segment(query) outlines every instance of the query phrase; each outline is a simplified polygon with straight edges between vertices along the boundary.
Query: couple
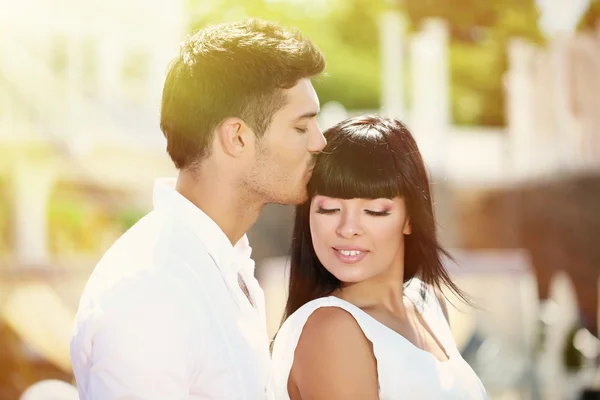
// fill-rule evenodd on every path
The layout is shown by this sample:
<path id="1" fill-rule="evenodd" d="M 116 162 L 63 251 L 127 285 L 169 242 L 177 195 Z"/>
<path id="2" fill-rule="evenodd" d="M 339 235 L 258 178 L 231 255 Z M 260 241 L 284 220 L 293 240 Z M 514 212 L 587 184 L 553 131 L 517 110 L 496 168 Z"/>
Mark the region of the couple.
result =
<path id="1" fill-rule="evenodd" d="M 320 105 L 310 80 L 324 71 L 325 59 L 316 46 L 298 33 L 258 19 L 208 27 L 187 39 L 169 70 L 162 95 L 161 126 L 167 140 L 167 150 L 179 171 L 177 181 L 160 180 L 155 184 L 154 210 L 132 227 L 106 253 L 93 272 L 81 298 L 70 351 L 81 400 L 268 399 L 272 400 L 467 399 L 486 399 L 481 382 L 460 355 L 452 338 L 441 288 L 445 286 L 461 294 L 441 264 L 426 170 L 414 140 L 401 121 L 370 115 L 349 119 L 322 133 L 315 118 Z M 263 293 L 255 277 L 246 233 L 266 203 L 297 204 L 291 258 L 291 274 L 284 322 L 275 338 L 271 358 Z"/>

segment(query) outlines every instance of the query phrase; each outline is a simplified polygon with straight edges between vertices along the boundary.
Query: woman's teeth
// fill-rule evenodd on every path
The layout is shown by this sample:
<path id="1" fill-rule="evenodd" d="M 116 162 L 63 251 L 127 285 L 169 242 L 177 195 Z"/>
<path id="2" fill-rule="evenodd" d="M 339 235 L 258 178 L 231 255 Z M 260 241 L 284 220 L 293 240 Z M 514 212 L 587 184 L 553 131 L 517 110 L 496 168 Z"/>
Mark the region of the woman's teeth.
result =
<path id="1" fill-rule="evenodd" d="M 339 251 L 342 255 L 349 256 L 355 256 L 360 254 L 363 252 L 356 250 L 339 250 Z"/>

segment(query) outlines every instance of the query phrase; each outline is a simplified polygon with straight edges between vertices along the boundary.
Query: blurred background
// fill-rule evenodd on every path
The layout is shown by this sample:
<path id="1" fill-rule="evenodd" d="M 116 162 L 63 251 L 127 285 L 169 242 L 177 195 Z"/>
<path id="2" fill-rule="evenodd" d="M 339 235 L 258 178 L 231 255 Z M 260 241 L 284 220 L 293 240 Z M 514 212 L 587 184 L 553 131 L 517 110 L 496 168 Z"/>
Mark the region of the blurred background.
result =
<path id="1" fill-rule="evenodd" d="M 51 392 L 64 393 L 54 398 L 75 398 L 61 382 L 73 384 L 68 345 L 79 296 L 95 264 L 114 240 L 151 209 L 151 191 L 155 177 L 175 175 L 157 119 L 165 70 L 186 34 L 207 24 L 256 16 L 299 28 L 323 50 L 328 61 L 327 73 L 314 82 L 323 107 L 319 119 L 323 129 L 346 117 L 371 111 L 403 118 L 416 137 L 431 174 L 440 238 L 458 261 L 447 265 L 460 286 L 469 293 L 479 308 L 471 308 L 450 297 L 452 327 L 463 356 L 476 369 L 492 399 L 578 399 L 583 389 L 598 387 L 598 277 L 600 269 L 600 0 L 223 0 L 0 0 L 0 400 L 43 399 Z M 266 291 L 270 334 L 277 331 L 285 298 L 285 267 L 289 248 L 293 208 L 269 205 L 249 234 L 259 279 Z"/>

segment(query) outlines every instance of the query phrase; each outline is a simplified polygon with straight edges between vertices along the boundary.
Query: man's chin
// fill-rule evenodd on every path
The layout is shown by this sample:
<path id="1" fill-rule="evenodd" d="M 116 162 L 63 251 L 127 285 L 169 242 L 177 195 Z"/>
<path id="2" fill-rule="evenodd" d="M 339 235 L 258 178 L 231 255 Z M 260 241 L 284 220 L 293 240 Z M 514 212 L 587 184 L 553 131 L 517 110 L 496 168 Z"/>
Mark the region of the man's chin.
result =
<path id="1" fill-rule="evenodd" d="M 303 187 L 296 197 L 296 198 L 293 204 L 296 205 L 301 204 L 307 201 L 308 199 L 308 195 L 307 188 L 305 187 Z"/>
<path id="2" fill-rule="evenodd" d="M 272 202 L 275 203 L 285 205 L 298 205 L 304 203 L 307 199 L 308 201 L 308 194 L 306 190 L 302 190 L 304 191 L 297 193 L 294 195 L 290 194 L 287 196 L 283 197 L 283 196 L 278 200 Z"/>
<path id="3" fill-rule="evenodd" d="M 302 204 L 308 200 L 308 196 L 305 192 L 303 195 L 295 199 L 297 200 L 290 204 L 297 205 Z"/>

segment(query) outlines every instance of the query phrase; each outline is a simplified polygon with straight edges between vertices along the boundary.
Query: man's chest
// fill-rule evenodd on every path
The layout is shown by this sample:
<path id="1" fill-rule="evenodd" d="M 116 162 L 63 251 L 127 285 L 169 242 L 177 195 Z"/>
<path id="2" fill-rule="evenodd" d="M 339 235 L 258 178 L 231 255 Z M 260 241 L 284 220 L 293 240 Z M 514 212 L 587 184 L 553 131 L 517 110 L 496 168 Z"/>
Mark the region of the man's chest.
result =
<path id="1" fill-rule="evenodd" d="M 263 394 L 270 360 L 269 351 L 269 342 L 264 319 L 261 314 L 247 299 L 236 282 L 227 282 L 214 265 L 208 266 L 201 271 L 191 271 L 185 279 L 195 302 L 195 312 L 204 323 L 198 325 L 196 335 L 201 342 L 202 358 L 198 363 L 199 369 L 196 380 L 192 385 L 191 392 L 196 398 L 225 399 L 254 399 Z"/>

